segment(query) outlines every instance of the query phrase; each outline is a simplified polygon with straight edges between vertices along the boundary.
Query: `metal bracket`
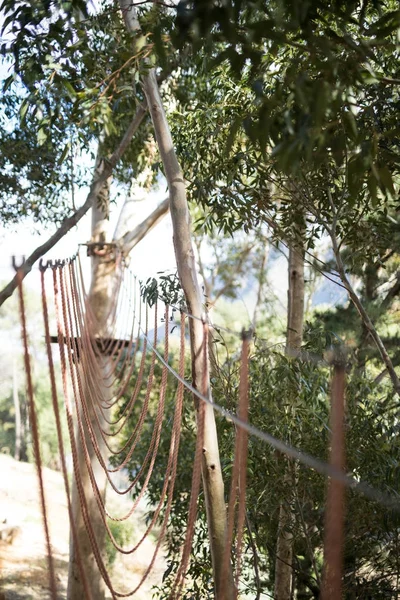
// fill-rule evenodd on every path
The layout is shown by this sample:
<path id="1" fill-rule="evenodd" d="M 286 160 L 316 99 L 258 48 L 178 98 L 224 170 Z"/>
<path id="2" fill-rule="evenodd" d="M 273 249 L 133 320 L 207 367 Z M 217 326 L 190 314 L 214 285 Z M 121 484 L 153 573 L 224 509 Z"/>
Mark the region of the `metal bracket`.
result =
<path id="1" fill-rule="evenodd" d="M 81 244 L 80 245 L 87 247 L 87 256 L 105 256 L 110 253 L 117 248 L 117 243 L 113 242 L 90 242 Z"/>

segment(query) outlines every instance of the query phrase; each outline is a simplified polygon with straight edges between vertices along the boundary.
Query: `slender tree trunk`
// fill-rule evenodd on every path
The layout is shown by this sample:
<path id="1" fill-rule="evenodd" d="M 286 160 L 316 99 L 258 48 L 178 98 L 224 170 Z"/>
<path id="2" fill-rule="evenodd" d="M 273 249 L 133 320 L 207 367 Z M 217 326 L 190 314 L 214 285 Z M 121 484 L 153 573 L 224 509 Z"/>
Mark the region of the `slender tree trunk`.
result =
<path id="1" fill-rule="evenodd" d="M 98 336 L 107 336 L 107 317 L 113 296 L 113 291 L 115 279 L 115 261 L 109 256 L 102 257 L 94 255 L 92 259 L 92 278 L 88 301 L 91 311 L 96 321 L 97 329 L 91 329 L 91 337 Z M 106 587 L 97 565 L 83 519 L 75 480 L 73 480 L 72 491 L 72 502 L 79 547 L 84 570 L 90 587 L 93 600 L 104 600 Z M 86 465 L 81 441 L 77 431 L 77 440 L 79 463 L 83 489 L 86 497 L 88 509 L 99 549 L 104 559 L 105 537 L 105 531 L 93 490 Z M 99 242 L 106 241 L 106 236 L 108 220 L 108 202 L 109 182 L 107 182 L 96 205 L 92 208 L 92 242 Z M 71 534 L 70 539 L 70 557 L 67 600 L 84 600 L 85 596 L 77 562 L 74 542 Z M 100 491 L 105 500 L 105 495 L 107 478 L 95 455 L 91 441 L 87 434 L 86 441 L 94 474 Z M 84 392 L 89 409 L 90 420 L 94 431 L 98 432 L 94 412 L 89 399 L 89 383 L 85 381 L 84 375 L 87 371 L 85 363 L 85 357 L 82 352 L 80 368 L 83 379 Z M 99 392 L 106 401 L 110 399 L 110 389 L 104 385 Z M 97 439 L 101 454 L 105 455 L 105 445 L 99 433 Z M 105 371 L 107 366 L 107 357 L 101 357 L 100 371 Z M 107 431 L 107 424 L 99 413 L 103 430 Z M 107 383 L 100 372 L 98 384 Z"/>
<path id="2" fill-rule="evenodd" d="M 14 458 L 19 461 L 21 458 L 21 412 L 19 399 L 17 377 L 17 366 L 16 359 L 14 359 L 13 368 L 13 397 L 15 416 L 15 443 Z"/>
<path id="3" fill-rule="evenodd" d="M 199 317 L 204 312 L 202 295 L 197 278 L 196 267 L 190 229 L 190 217 L 187 203 L 184 179 L 174 149 L 172 139 L 160 96 L 154 70 L 145 77 L 143 84 L 168 184 L 170 196 L 170 209 L 173 226 L 174 244 L 179 276 L 184 291 L 189 313 Z M 207 514 L 210 545 L 216 594 L 217 600 L 221 595 L 221 582 L 225 581 L 228 588 L 224 590 L 225 597 L 229 600 L 234 597 L 234 586 L 231 568 L 228 573 L 222 574 L 221 570 L 225 545 L 226 531 L 226 510 L 215 418 L 212 406 L 207 404 L 205 408 L 204 442 L 203 449 L 202 474 Z M 202 348 L 203 338 L 203 326 L 200 320 L 190 319 L 190 327 L 193 386 L 207 396 L 211 396 L 209 382 L 209 365 L 204 365 Z M 199 401 L 195 399 L 196 411 L 199 407 Z M 204 390 L 204 380 L 207 384 Z"/>
<path id="4" fill-rule="evenodd" d="M 107 326 L 107 318 L 114 296 L 116 281 L 116 263 L 112 255 L 103 256 L 92 255 L 92 277 L 88 300 L 88 304 L 97 324 L 97 329 L 91 329 L 91 336 L 108 337 Z M 103 600 L 105 592 L 105 585 L 98 569 L 91 547 L 82 516 L 75 482 L 73 482 L 72 493 L 72 500 L 75 518 L 77 523 L 78 539 L 85 570 L 94 600 Z M 117 248 L 125 257 L 133 248 L 160 220 L 168 212 L 169 202 L 165 199 L 147 218 L 130 231 L 126 230 L 122 217 L 113 238 Z M 104 550 L 105 536 L 104 527 L 92 489 L 84 458 L 81 443 L 78 436 L 79 467 L 82 474 L 83 486 L 87 500 L 89 512 L 98 544 L 104 559 Z M 92 209 L 92 243 L 99 243 L 107 241 L 109 198 L 108 200 L 109 180 L 101 192 L 99 201 Z M 84 600 L 84 592 L 76 559 L 74 544 L 71 535 L 70 540 L 70 558 L 68 588 L 68 600 Z M 89 450 L 91 464 L 100 490 L 105 500 L 106 483 L 107 479 L 95 455 L 88 436 L 85 442 Z M 98 445 L 103 457 L 108 453 L 101 436 L 98 434 Z M 101 392 L 104 399 L 110 399 L 111 388 L 105 386 Z M 93 429 L 97 432 L 97 423 L 92 409 L 90 409 L 90 418 Z M 110 373 L 112 369 L 107 364 L 108 358 L 103 356 L 103 371 Z M 107 430 L 108 424 L 99 416 L 103 430 Z M 81 357 L 81 369 L 84 374 L 84 356 Z M 116 236 L 122 231 L 126 231 L 124 235 L 116 240 Z M 99 380 L 107 382 L 100 374 Z"/>
<path id="5" fill-rule="evenodd" d="M 289 271 L 288 308 L 287 336 L 286 351 L 291 355 L 295 355 L 302 345 L 303 334 L 304 306 L 305 291 L 304 272 L 304 251 L 302 245 L 290 246 L 289 253 Z"/>
<path id="6" fill-rule="evenodd" d="M 258 288 L 256 302 L 254 309 L 253 316 L 253 328 L 255 329 L 257 325 L 258 320 L 263 297 L 263 293 L 265 285 L 266 277 L 266 267 L 268 260 L 269 255 L 270 245 L 268 240 L 266 240 L 264 250 L 261 261 L 258 277 Z"/>
<path id="7" fill-rule="evenodd" d="M 370 311 L 372 303 L 376 298 L 376 289 L 379 281 L 378 274 L 379 265 L 373 264 L 367 264 L 365 268 L 364 287 L 364 300 L 367 311 Z M 368 351 L 368 347 L 371 341 L 370 332 L 363 320 L 361 322 L 361 334 L 357 352 L 357 370 L 360 375 L 365 375 Z"/>
<path id="8" fill-rule="evenodd" d="M 298 245 L 291 245 L 289 249 L 289 263 L 288 310 L 286 351 L 289 356 L 295 356 L 302 344 L 304 309 L 304 259 L 303 248 Z M 290 600 L 292 593 L 293 534 L 292 529 L 293 516 L 290 502 L 285 502 L 280 505 L 276 551 L 275 574 L 275 600 Z M 287 461 L 284 480 L 288 487 L 295 485 L 295 466 L 292 461 Z"/>
<path id="9" fill-rule="evenodd" d="M 333 251 L 336 259 L 337 267 L 340 278 L 360 316 L 365 326 L 376 345 L 392 381 L 395 392 L 400 395 L 400 379 L 397 374 L 392 361 L 382 340 L 376 328 L 347 275 L 344 263 L 341 255 L 340 246 L 336 233 L 336 226 L 333 228 L 328 228 L 329 234 L 331 238 Z"/>

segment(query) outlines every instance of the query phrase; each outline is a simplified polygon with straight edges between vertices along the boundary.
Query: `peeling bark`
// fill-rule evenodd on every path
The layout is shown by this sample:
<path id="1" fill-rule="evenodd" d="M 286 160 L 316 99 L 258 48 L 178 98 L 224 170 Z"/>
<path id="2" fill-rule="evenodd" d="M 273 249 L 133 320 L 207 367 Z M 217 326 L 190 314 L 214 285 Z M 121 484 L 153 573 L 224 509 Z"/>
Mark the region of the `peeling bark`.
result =
<path id="1" fill-rule="evenodd" d="M 179 276 L 184 292 L 189 313 L 200 317 L 203 312 L 202 296 L 197 277 L 194 253 L 190 231 L 190 217 L 186 197 L 185 182 L 174 149 L 172 139 L 160 96 L 154 70 L 144 78 L 143 87 L 148 103 L 149 111 L 152 118 L 156 137 L 168 184 L 170 199 L 170 208 L 174 234 L 174 244 Z M 202 474 L 206 505 L 208 525 L 216 598 L 221 597 L 222 589 L 221 582 L 226 582 L 224 597 L 228 600 L 235 598 L 232 572 L 230 566 L 229 573 L 221 573 L 226 535 L 226 510 L 215 418 L 212 406 L 207 403 L 205 410 L 204 442 L 202 468 Z M 203 326 L 200 320 L 190 319 L 190 327 L 193 385 L 205 395 L 210 397 L 209 372 L 209 364 L 204 368 L 202 347 L 203 341 Z M 199 407 L 199 400 L 195 399 L 196 411 Z M 203 381 L 208 381 L 205 390 Z"/>

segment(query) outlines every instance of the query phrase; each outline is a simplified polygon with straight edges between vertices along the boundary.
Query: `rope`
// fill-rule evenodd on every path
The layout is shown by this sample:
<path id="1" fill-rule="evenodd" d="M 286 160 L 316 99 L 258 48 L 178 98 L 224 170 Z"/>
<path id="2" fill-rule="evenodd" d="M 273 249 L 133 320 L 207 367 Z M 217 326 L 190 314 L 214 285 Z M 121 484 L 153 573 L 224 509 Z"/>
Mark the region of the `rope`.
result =
<path id="1" fill-rule="evenodd" d="M 109 387 L 109 379 L 111 376 L 111 372 L 107 373 L 104 367 L 104 360 L 102 363 L 102 368 L 100 371 L 98 362 L 99 358 L 99 350 L 97 347 L 97 339 L 91 335 L 89 323 L 85 323 L 85 319 L 83 316 L 83 309 L 79 301 L 79 297 L 74 288 L 74 279 L 70 277 L 70 285 L 72 296 L 75 322 L 77 327 L 79 326 L 84 354 L 88 362 L 88 366 L 90 370 L 90 375 L 92 379 L 91 389 L 97 389 L 99 397 L 100 395 L 99 390 Z M 103 398 L 97 402 L 104 419 L 105 417 L 102 408 L 108 404 L 107 399 Z M 68 311 L 70 314 L 70 303 L 68 293 L 66 296 Z M 71 330 L 73 329 L 72 324 L 73 322 L 70 316 Z M 100 380 L 102 383 L 102 388 L 98 385 Z M 103 352 L 107 353 L 106 348 Z M 100 357 L 103 351 L 101 349 Z M 73 343 L 72 337 L 70 342 Z M 101 342 L 101 346 L 105 345 Z"/>
<path id="2" fill-rule="evenodd" d="M 235 436 L 241 440 L 238 444 L 239 467 L 238 482 L 238 507 L 237 530 L 236 553 L 236 590 L 238 590 L 241 560 L 243 533 L 246 514 L 246 498 L 247 476 L 248 438 L 247 430 L 240 429 Z M 239 418 L 244 422 L 248 422 L 249 402 L 249 351 L 250 335 L 244 333 L 242 346 L 240 376 L 239 391 Z"/>
<path id="3" fill-rule="evenodd" d="M 197 434 L 190 496 L 186 534 L 180 563 L 174 583 L 171 591 L 170 598 L 176 600 L 180 598 L 189 561 L 192 545 L 194 533 L 194 528 L 197 515 L 197 504 L 200 488 L 203 451 L 204 428 L 205 418 L 205 405 L 203 401 L 199 401 L 197 407 Z M 203 366 L 204 380 L 202 383 L 203 391 L 207 389 L 207 372 L 208 358 L 207 353 L 208 345 L 208 329 L 207 324 L 203 321 Z"/>
<path id="4" fill-rule="evenodd" d="M 171 475 L 167 476 L 164 483 L 163 492 L 166 487 L 168 479 L 170 479 L 164 518 L 161 527 L 159 537 L 154 554 L 150 563 L 138 586 L 132 592 L 136 593 L 150 572 L 153 566 L 160 547 L 164 540 L 167 525 L 172 506 L 173 493 L 176 480 L 179 448 L 180 442 L 184 389 L 183 383 L 179 382 L 176 397 L 176 404 L 169 457 L 167 469 L 167 473 Z M 181 325 L 180 347 L 179 360 L 179 372 L 183 378 L 185 363 L 185 316 L 182 312 L 180 325 Z M 157 511 L 153 517 L 154 523 L 159 514 Z M 168 467 L 171 463 L 171 472 Z"/>
<path id="5" fill-rule="evenodd" d="M 77 292 L 75 271 L 74 273 L 73 265 L 70 270 L 70 279 L 72 292 L 73 306 L 75 319 L 80 323 L 80 328 L 83 333 L 82 340 L 83 338 L 83 345 L 85 350 L 85 354 L 88 358 L 89 356 L 94 360 L 89 362 L 89 367 L 92 366 L 92 368 L 89 373 L 92 379 L 91 384 L 92 382 L 91 388 L 95 389 L 99 392 L 100 389 L 98 385 L 98 372 L 97 374 L 93 372 L 94 366 L 96 363 L 96 355 L 94 352 L 90 337 L 86 335 L 86 329 L 83 316 L 83 312 L 79 302 L 79 297 Z M 107 409 L 114 405 L 120 396 L 119 393 L 113 402 L 105 402 Z M 134 364 L 137 348 L 132 359 L 132 363 L 130 371 L 133 372 Z M 146 331 L 147 329 L 147 321 L 146 323 Z M 140 325 L 141 320 L 139 320 Z"/>
<path id="6" fill-rule="evenodd" d="M 165 367 L 163 370 L 162 385 L 163 393 L 160 395 L 165 396 L 166 384 L 166 379 L 168 372 L 168 371 Z M 68 322 L 66 316 L 66 305 L 65 300 L 64 298 L 63 314 L 65 327 L 66 328 L 66 332 L 67 336 L 69 332 L 68 326 Z M 65 292 L 63 284 L 62 275 L 60 272 L 60 280 L 61 298 L 63 301 L 63 296 Z M 125 597 L 130 595 L 134 592 L 132 592 L 125 594 L 113 591 L 114 594 L 120 597 Z M 162 412 L 159 419 L 159 422 L 157 428 L 159 432 L 159 436 L 161 432 L 162 418 Z M 165 349 L 164 353 L 165 352 L 164 356 L 167 360 L 168 358 L 168 345 L 166 342 Z M 169 336 L 168 335 L 168 319 L 166 319 L 166 336 Z M 155 555 L 151 564 L 148 569 L 147 574 L 150 572 L 151 567 L 155 559 Z M 132 551 L 127 551 L 119 547 L 118 546 L 118 550 L 127 553 Z M 65 361 L 64 359 L 64 366 L 63 370 L 65 374 L 66 368 Z M 68 353 L 71 353 L 71 349 L 68 345 L 67 347 Z M 173 443 L 172 442 L 171 447 L 172 449 L 177 446 Z M 94 484 L 94 490 L 93 490 L 96 496 L 97 496 L 96 491 L 96 487 Z M 158 543 L 157 551 L 160 546 L 161 542 L 161 540 L 159 540 L 159 545 Z M 60 322 L 58 328 L 60 332 L 61 330 L 61 326 Z M 158 515 L 156 514 L 154 520 L 153 518 L 154 523 L 156 519 Z M 164 531 L 166 526 L 166 521 L 165 519 L 164 526 Z M 174 452 L 173 451 L 170 455 L 170 456 L 174 456 Z M 161 503 L 165 495 L 165 493 L 160 503 L 160 507 L 161 507 Z M 169 497 L 172 498 L 171 494 L 173 493 L 171 491 Z M 60 310 L 58 310 L 58 315 L 60 314 Z M 115 544 L 115 540 L 112 539 L 112 540 Z M 64 348 L 62 345 L 62 350 L 64 350 Z M 176 450 L 176 457 L 177 455 L 177 448 Z M 94 482 L 94 480 L 92 480 L 92 485 Z M 98 496 L 96 500 L 99 500 Z M 135 548 L 139 547 L 137 545 Z M 159 403 L 162 405 L 162 402 Z M 64 358 L 65 360 L 65 356 L 64 354 Z M 81 485 L 79 486 L 77 487 L 81 487 Z M 105 522 L 106 528 L 107 526 Z M 89 530 L 90 532 L 90 528 L 89 526 Z M 143 579 L 141 583 L 142 583 L 144 579 Z M 174 431 L 176 431 L 175 428 Z M 168 339 L 167 337 L 165 338 Z M 183 390 L 183 385 L 182 388 Z M 178 411 L 177 412 L 179 415 Z M 78 421 L 79 423 L 79 418 Z M 169 515 L 169 510 L 168 513 Z M 104 577 L 104 572 L 103 575 Z"/>
<path id="7" fill-rule="evenodd" d="M 246 512 L 246 485 L 247 463 L 247 431 L 241 428 L 236 429 L 235 445 L 235 449 L 232 473 L 231 488 L 229 497 L 227 527 L 227 532 L 223 559 L 222 578 L 220 585 L 222 596 L 221 600 L 227 600 L 228 581 L 230 557 L 233 538 L 233 533 L 235 521 L 235 515 L 236 503 L 239 497 L 239 502 L 237 526 L 236 559 L 235 598 L 237 597 L 240 569 L 240 561 L 242 545 L 244 523 Z M 247 423 L 249 408 L 248 382 L 249 372 L 249 363 L 248 359 L 249 351 L 249 335 L 243 334 L 242 349 L 240 368 L 239 399 L 239 418 Z"/>
<path id="8" fill-rule="evenodd" d="M 45 496 L 44 485 L 42 473 L 42 465 L 39 438 L 39 432 L 36 411 L 33 389 L 32 375 L 31 371 L 26 322 L 26 318 L 23 287 L 23 273 L 21 269 L 16 269 L 18 291 L 20 316 L 21 324 L 21 335 L 24 353 L 24 360 L 27 384 L 27 391 L 29 411 L 29 417 L 31 426 L 34 455 L 38 479 L 40 500 L 42 514 L 46 548 L 49 573 L 49 587 L 52 600 L 57 600 L 57 592 L 54 567 L 50 537 Z"/>
<path id="9" fill-rule="evenodd" d="M 160 399 L 156 422 L 149 450 L 138 474 L 126 490 L 122 491 L 118 490 L 107 473 L 109 482 L 117 493 L 125 494 L 133 488 L 146 467 L 148 460 L 152 457 L 148 472 L 140 494 L 130 511 L 123 517 L 114 517 L 105 510 L 105 506 L 94 476 L 89 454 L 87 449 L 82 421 L 80 417 L 79 405 L 77 404 L 78 425 L 86 464 L 93 489 L 96 498 L 100 509 L 105 526 L 112 542 L 120 553 L 131 554 L 137 547 L 130 550 L 123 549 L 117 545 L 107 524 L 104 517 L 106 515 L 113 520 L 118 521 L 124 520 L 131 516 L 136 508 L 147 489 L 153 469 L 157 453 L 160 440 L 165 396 L 168 370 L 164 367 L 160 395 Z M 106 467 L 91 427 L 91 425 L 84 399 L 84 394 L 81 393 L 82 407 L 87 417 L 86 421 L 89 431 L 89 435 L 97 457 L 104 470 L 107 471 Z M 69 336 L 69 326 L 66 318 L 65 305 L 65 291 L 61 272 L 60 271 L 61 294 L 66 332 Z M 168 358 L 168 312 L 166 311 L 167 317 L 165 321 L 165 357 Z M 154 376 L 150 375 L 148 382 L 148 388 L 146 396 L 146 413 Z M 135 447 L 132 447 L 120 468 L 128 462 Z M 154 334 L 155 342 L 157 338 L 157 327 L 155 326 Z M 157 314 L 155 314 L 155 325 L 157 325 Z M 153 375 L 155 358 L 153 354 Z M 139 439 L 141 426 L 137 433 Z M 74 382 L 74 375 L 72 370 L 71 375 Z M 75 395 L 76 395 L 76 388 L 73 383 Z M 70 367 L 72 367 L 72 362 L 70 359 Z M 147 414 L 142 410 L 142 415 Z M 72 350 L 68 348 L 68 354 Z"/>
<path id="10" fill-rule="evenodd" d="M 92 597 L 86 576 L 83 568 L 77 534 L 75 520 L 73 514 L 65 455 L 62 430 L 58 402 L 58 398 L 50 338 L 48 310 L 45 287 L 44 272 L 42 269 L 41 274 L 41 286 L 42 308 L 45 332 L 45 341 L 49 370 L 53 411 L 55 416 L 56 424 L 58 446 L 61 460 L 62 471 L 66 496 L 71 529 L 72 533 L 79 572 L 83 585 L 87 599 L 92 600 Z"/>
<path id="11" fill-rule="evenodd" d="M 85 374 L 91 385 L 88 388 L 89 397 L 92 404 L 97 425 L 99 429 L 100 433 L 110 452 L 114 454 L 118 454 L 124 451 L 125 447 L 117 451 L 113 450 L 107 441 L 105 436 L 110 437 L 116 434 L 114 433 L 110 433 L 102 428 L 99 418 L 96 411 L 96 404 L 99 404 L 98 399 L 96 402 L 91 391 L 97 390 L 97 396 L 101 395 L 101 389 L 98 384 L 98 382 L 101 378 L 100 374 L 93 373 L 93 370 L 89 371 L 85 370 Z M 76 373 L 78 382 L 78 387 L 81 388 L 81 379 L 79 369 L 76 369 Z M 102 409 L 100 409 L 104 420 L 111 425 L 112 422 L 105 415 Z M 140 370 L 140 384 L 137 390 L 137 394 L 139 391 L 143 374 L 143 369 Z M 67 300 L 67 311 L 69 315 L 69 321 L 71 322 L 68 299 Z M 142 363 L 144 368 L 145 354 L 145 348 L 143 352 Z M 81 390 L 81 396 L 83 402 L 85 399 L 85 395 Z M 84 342 L 83 349 L 88 348 L 87 342 Z M 75 342 L 74 338 L 71 338 L 72 342 L 72 346 L 74 346 Z M 81 367 L 85 368 L 85 363 L 83 362 Z M 84 340 L 88 336 L 82 335 Z M 89 428 L 92 426 L 88 424 L 88 420 L 86 419 Z M 73 377 L 72 370 L 70 375 Z M 146 322 L 146 328 L 147 326 L 147 320 Z"/>
<path id="12" fill-rule="evenodd" d="M 235 414 L 221 406 L 202 394 L 186 380 L 182 378 L 168 363 L 168 368 L 177 380 L 182 382 L 186 389 L 195 394 L 198 398 L 211 405 L 213 409 L 225 418 L 246 431 L 253 436 L 268 444 L 272 447 L 284 454 L 299 461 L 306 466 L 313 469 L 323 475 L 344 483 L 347 487 L 355 490 L 370 499 L 400 513 L 400 501 L 398 498 L 385 493 L 362 481 L 358 481 L 350 476 L 346 475 L 340 470 L 306 453 L 260 429 L 250 424 L 245 422 Z M 164 363 L 164 359 L 147 338 L 149 345 L 156 355 L 160 362 Z"/>
<path id="13" fill-rule="evenodd" d="M 73 470 L 78 492 L 79 502 L 86 530 L 97 566 L 114 600 L 118 597 L 126 597 L 114 591 L 114 590 L 100 552 L 90 519 L 80 473 L 78 456 L 73 424 L 72 407 L 69 396 L 67 378 L 67 368 L 64 344 L 63 343 L 63 334 L 61 324 L 61 310 L 58 298 L 58 288 L 56 275 L 56 271 L 53 269 L 53 279 L 54 295 L 57 319 L 57 325 L 59 344 L 61 362 L 63 389 L 67 415 L 67 421 L 73 461 Z"/>
<path id="14" fill-rule="evenodd" d="M 246 485 L 247 469 L 248 437 L 246 429 L 236 428 L 234 459 L 232 474 L 230 495 L 228 509 L 226 542 L 223 557 L 222 580 L 219 585 L 222 595 L 221 600 L 227 600 L 229 567 L 234 528 L 236 503 L 238 502 L 236 557 L 235 598 L 237 598 L 239 581 L 243 531 L 246 512 Z M 249 376 L 249 348 L 250 334 L 243 333 L 240 372 L 238 415 L 243 422 L 247 422 L 249 406 L 248 388 Z"/>
<path id="15" fill-rule="evenodd" d="M 343 548 L 344 491 L 347 486 L 393 510 L 400 511 L 399 500 L 345 474 L 343 454 L 344 442 L 343 419 L 345 367 L 335 365 L 332 384 L 332 451 L 329 465 L 249 424 L 249 356 L 250 334 L 242 334 L 238 407 L 236 414 L 211 401 L 207 387 L 208 338 L 210 329 L 238 336 L 238 332 L 214 324 L 177 307 L 170 307 L 180 310 L 180 336 L 178 373 L 169 363 L 169 306 L 165 307 L 164 355 L 157 350 L 158 308 L 155 304 L 153 341 L 149 340 L 149 309 L 147 303 L 145 330 L 141 329 L 142 301 L 139 301 L 139 317 L 136 323 L 137 293 L 136 278 L 119 264 L 116 268 L 112 301 L 106 317 L 106 328 L 102 328 L 91 308 L 85 287 L 81 261 L 78 254 L 77 269 L 74 261 L 57 261 L 53 268 L 53 283 L 65 407 L 73 460 L 73 467 L 84 524 L 97 566 L 113 598 L 130 596 L 137 592 L 150 573 L 164 539 L 170 516 L 177 472 L 184 390 L 190 390 L 195 397 L 197 432 L 186 530 L 179 563 L 170 596 L 171 600 L 177 600 L 182 596 L 193 544 L 203 466 L 205 413 L 207 404 L 236 425 L 235 445 L 220 588 L 222 593 L 221 600 L 227 600 L 229 566 L 233 547 L 236 555 L 234 598 L 238 597 L 246 507 L 246 490 L 248 435 L 252 435 L 290 457 L 330 478 L 327 495 L 322 600 L 333 600 L 341 595 L 342 552 Z M 115 591 L 103 561 L 93 528 L 83 485 L 76 439 L 80 442 L 91 486 L 105 531 L 118 552 L 126 555 L 135 553 L 160 519 L 160 533 L 153 556 L 139 584 L 129 593 Z M 167 464 L 161 492 L 146 530 L 139 541 L 131 548 L 125 549 L 115 540 L 107 520 L 124 521 L 132 515 L 146 493 L 154 471 L 163 431 L 168 374 L 174 375 L 177 385 Z M 77 552 L 77 562 L 86 595 L 90 599 L 90 585 L 85 577 L 70 497 L 50 340 L 44 266 L 41 270 L 42 305 L 53 408 L 56 420 L 57 434 L 72 534 Z M 38 475 L 49 568 L 50 586 L 53 599 L 57 597 L 42 478 L 39 439 L 33 394 L 21 276 L 16 268 L 19 282 L 21 325 L 34 449 Z M 153 411 L 150 407 L 155 381 L 156 359 L 163 365 L 155 413 L 149 445 L 134 479 L 125 490 L 119 490 L 112 481 L 111 474 L 127 466 L 143 436 L 143 429 Z M 199 390 L 184 379 L 185 349 L 185 317 L 203 321 L 203 336 L 201 354 L 203 361 L 203 379 Z M 128 494 L 145 477 L 128 513 L 118 518 L 109 514 L 96 480 L 91 458 L 92 449 L 107 478 L 107 482 L 118 495 Z M 144 393 L 135 425 L 120 449 L 115 449 L 113 441 L 131 421 L 133 410 Z M 288 347 L 287 355 L 327 366 L 325 358 Z M 103 454 L 104 449 L 114 456 L 124 455 L 122 462 L 110 469 Z M 68 371 L 77 418 L 77 438 L 74 431 L 72 403 L 68 390 Z M 128 400 L 124 398 L 133 374 L 137 377 Z M 142 355 L 138 366 L 135 359 L 143 336 Z M 149 357 L 150 363 L 148 372 L 145 364 Z M 129 318 L 121 319 L 129 310 Z"/>

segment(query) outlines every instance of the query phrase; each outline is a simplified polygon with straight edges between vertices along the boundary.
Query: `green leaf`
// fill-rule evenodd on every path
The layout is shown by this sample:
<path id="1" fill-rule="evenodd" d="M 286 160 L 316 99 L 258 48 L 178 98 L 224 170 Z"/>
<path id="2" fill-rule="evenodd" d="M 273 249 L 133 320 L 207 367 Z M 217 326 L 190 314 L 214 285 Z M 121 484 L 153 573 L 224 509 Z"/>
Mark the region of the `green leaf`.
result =
<path id="1" fill-rule="evenodd" d="M 147 38 L 145 35 L 141 35 L 136 39 L 135 40 L 135 51 L 138 52 L 147 44 Z"/>
<path id="2" fill-rule="evenodd" d="M 29 98 L 27 98 L 23 100 L 23 101 L 20 108 L 20 120 L 21 124 L 24 122 L 28 108 L 29 108 Z"/>
<path id="3" fill-rule="evenodd" d="M 391 173 L 388 168 L 385 166 L 379 168 L 379 175 L 382 183 L 384 187 L 390 194 L 393 198 L 395 195 L 395 191 L 394 187 Z"/>
<path id="4" fill-rule="evenodd" d="M 400 27 L 400 10 L 396 10 L 385 14 L 372 25 L 368 30 L 368 35 L 374 35 L 378 37 L 383 37 L 388 35 Z"/>
<path id="5" fill-rule="evenodd" d="M 63 80 L 63 84 L 65 88 L 69 94 L 72 99 L 76 98 L 77 95 L 75 90 L 71 83 L 67 80 Z"/>
<path id="6" fill-rule="evenodd" d="M 367 182 L 368 189 L 371 197 L 371 201 L 373 206 L 376 207 L 378 203 L 377 188 L 377 180 L 373 172 L 371 172 L 368 177 Z"/>
<path id="7" fill-rule="evenodd" d="M 70 142 L 67 142 L 58 161 L 58 164 L 61 165 L 64 161 L 68 154 L 71 146 Z"/>
<path id="8" fill-rule="evenodd" d="M 10 24 L 16 20 L 18 13 L 22 10 L 19 6 L 16 11 L 4 19 L 0 32 L 1 35 L 3 35 L 5 31 L 9 24 Z M 5 1 L 0 7 L 1 12 L 5 11 L 6 6 L 5 8 Z"/>
<path id="9" fill-rule="evenodd" d="M 331 141 L 331 149 L 333 158 L 337 166 L 339 167 L 343 164 L 345 155 L 346 145 L 346 137 L 340 129 L 335 136 Z"/>
<path id="10" fill-rule="evenodd" d="M 358 130 L 356 121 L 354 116 L 351 111 L 345 109 L 342 113 L 342 120 L 343 126 L 347 135 L 352 141 L 356 142 L 358 138 Z"/>
<path id="11" fill-rule="evenodd" d="M 236 117 L 233 122 L 231 127 L 229 133 L 226 143 L 225 150 L 226 155 L 230 155 L 229 154 L 231 150 L 242 121 L 241 117 Z"/>
<path id="12" fill-rule="evenodd" d="M 331 90 L 328 82 L 322 81 L 324 82 L 317 82 L 316 98 L 315 102 L 314 111 L 314 117 L 316 125 L 320 126 L 323 120 L 331 95 Z"/>
<path id="13" fill-rule="evenodd" d="M 12 74 L 4 80 L 2 90 L 4 94 L 9 88 L 13 82 L 14 80 L 14 74 Z"/>
<path id="14" fill-rule="evenodd" d="M 352 198 L 350 203 L 354 203 L 358 194 L 360 191 L 363 183 L 364 167 L 362 157 L 359 153 L 349 161 L 347 170 L 348 186 Z"/>
<path id="15" fill-rule="evenodd" d="M 47 134 L 43 128 L 41 128 L 38 130 L 37 137 L 37 141 L 39 146 L 43 145 L 47 138 Z"/>

